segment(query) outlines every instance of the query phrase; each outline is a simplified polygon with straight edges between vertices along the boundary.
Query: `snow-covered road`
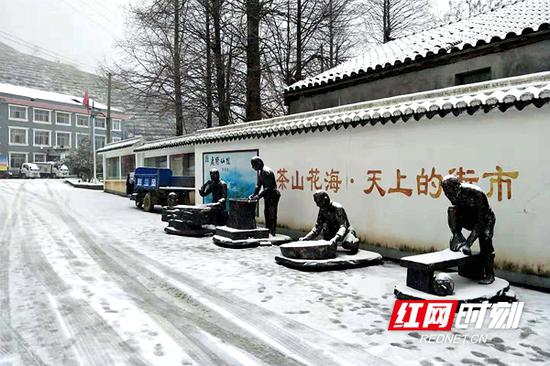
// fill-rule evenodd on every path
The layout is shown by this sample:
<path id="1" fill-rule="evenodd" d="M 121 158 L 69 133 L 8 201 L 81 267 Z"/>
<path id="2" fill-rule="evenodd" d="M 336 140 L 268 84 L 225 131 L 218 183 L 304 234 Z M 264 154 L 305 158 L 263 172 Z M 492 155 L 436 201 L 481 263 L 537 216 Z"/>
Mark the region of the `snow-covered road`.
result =
<path id="1" fill-rule="evenodd" d="M 491 331 L 489 341 L 483 344 L 421 344 L 418 333 L 385 331 L 394 301 L 393 284 L 405 277 L 405 270 L 394 264 L 339 272 L 301 273 L 274 264 L 277 247 L 263 247 L 238 251 L 216 247 L 209 238 L 197 239 L 166 235 L 159 215 L 139 211 L 125 198 L 94 191 L 76 189 L 56 180 L 1 180 L 0 185 L 0 365 L 373 365 L 485 365 L 550 364 L 550 295 L 536 291 L 514 288 L 526 306 L 519 330 Z"/>

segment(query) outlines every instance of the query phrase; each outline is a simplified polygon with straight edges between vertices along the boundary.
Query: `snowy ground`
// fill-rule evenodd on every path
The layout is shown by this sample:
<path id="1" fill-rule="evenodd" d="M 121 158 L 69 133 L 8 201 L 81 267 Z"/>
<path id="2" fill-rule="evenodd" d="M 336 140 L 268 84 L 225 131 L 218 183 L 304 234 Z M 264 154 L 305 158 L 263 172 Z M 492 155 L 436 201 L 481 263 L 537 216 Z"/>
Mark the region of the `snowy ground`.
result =
<path id="1" fill-rule="evenodd" d="M 405 278 L 405 269 L 393 264 L 338 272 L 302 273 L 275 264 L 276 247 L 234 250 L 215 247 L 209 238 L 195 239 L 166 235 L 159 215 L 141 212 L 128 199 L 95 191 L 76 189 L 57 180 L 0 180 L 0 365 L 364 365 L 494 365 L 550 364 L 550 294 L 519 288 L 513 288 L 526 305 L 519 330 L 490 331 L 489 341 L 483 344 L 420 344 L 420 333 L 386 331 L 394 301 L 393 288 L 395 282 Z M 461 333 L 477 334 L 472 330 Z"/>

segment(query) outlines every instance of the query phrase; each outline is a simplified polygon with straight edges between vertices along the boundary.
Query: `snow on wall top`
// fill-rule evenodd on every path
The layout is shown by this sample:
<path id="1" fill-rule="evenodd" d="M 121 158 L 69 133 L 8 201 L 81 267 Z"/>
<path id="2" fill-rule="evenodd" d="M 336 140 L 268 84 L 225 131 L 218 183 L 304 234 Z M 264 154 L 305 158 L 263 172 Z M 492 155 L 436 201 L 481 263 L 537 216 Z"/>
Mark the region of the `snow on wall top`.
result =
<path id="1" fill-rule="evenodd" d="M 498 107 L 502 112 L 513 106 L 520 110 L 530 104 L 540 107 L 550 102 L 550 72 L 537 73 L 464 85 L 352 104 L 245 123 L 200 130 L 192 134 L 149 142 L 136 148 L 135 151 L 153 150 L 168 147 L 254 138 L 262 138 L 335 129 L 387 123 L 389 121 L 396 122 L 400 120 L 407 121 L 412 118 L 418 120 L 425 117 L 430 118 L 436 115 L 445 116 L 451 113 L 456 116 L 466 111 L 471 114 L 481 111 L 487 112 Z"/>
<path id="2" fill-rule="evenodd" d="M 101 148 L 96 150 L 97 153 L 101 153 L 109 151 L 128 147 L 133 146 L 143 141 L 143 140 L 142 136 L 137 136 L 131 138 L 107 144 L 105 146 Z"/>
<path id="3" fill-rule="evenodd" d="M 0 94 L 5 94 L 14 96 L 46 101 L 66 104 L 76 106 L 82 106 L 83 97 L 79 97 L 63 94 L 35 89 L 10 84 L 0 83 Z M 94 106 L 96 109 L 107 110 L 107 105 L 95 101 Z M 111 108 L 112 111 L 119 112 L 123 112 L 119 109 L 115 108 Z M 90 99 L 90 106 L 92 103 L 92 99 Z"/>
<path id="4" fill-rule="evenodd" d="M 520 0 L 508 5 L 468 18 L 409 35 L 368 49 L 361 55 L 339 65 L 316 76 L 299 81 L 285 88 L 285 92 L 290 92 L 328 84 L 357 76 L 376 72 L 393 67 L 416 62 L 433 55 L 451 53 L 524 34 L 549 28 L 550 18 L 550 0 Z"/>

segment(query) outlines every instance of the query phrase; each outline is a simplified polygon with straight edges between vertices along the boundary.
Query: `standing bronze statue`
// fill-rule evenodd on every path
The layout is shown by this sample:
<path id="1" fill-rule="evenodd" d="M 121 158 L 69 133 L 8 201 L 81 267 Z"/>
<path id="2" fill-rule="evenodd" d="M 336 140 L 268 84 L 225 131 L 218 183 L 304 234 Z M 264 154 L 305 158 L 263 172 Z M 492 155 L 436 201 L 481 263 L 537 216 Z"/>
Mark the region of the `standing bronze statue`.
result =
<path id="1" fill-rule="evenodd" d="M 317 190 L 313 196 L 314 200 L 319 209 L 317 220 L 315 225 L 307 235 L 299 239 L 300 241 L 315 240 L 320 234 L 324 240 L 329 241 L 335 248 L 339 245 L 348 250 L 352 254 L 357 254 L 359 247 L 359 241 L 353 228 L 350 224 L 343 206 L 331 200 L 327 192 L 323 190 Z"/>
<path id="2" fill-rule="evenodd" d="M 265 167 L 263 160 L 257 156 L 251 159 L 251 165 L 254 170 L 257 171 L 257 184 L 254 193 L 248 198 L 255 200 L 264 199 L 264 209 L 265 225 L 273 237 L 276 233 L 278 204 L 280 197 L 280 193 L 277 188 L 275 176 L 273 170 L 266 166 Z"/>
<path id="3" fill-rule="evenodd" d="M 453 175 L 448 175 L 443 179 L 442 184 L 445 194 L 452 204 L 448 209 L 448 223 L 453 236 L 450 241 L 450 249 L 453 251 L 461 251 L 465 254 L 470 255 L 472 246 L 476 239 L 479 239 L 480 253 L 483 265 L 484 278 L 478 282 L 481 284 L 490 284 L 494 282 L 494 249 L 492 241 L 496 219 L 494 214 L 489 205 L 486 194 L 478 187 L 472 184 L 461 183 L 457 177 Z M 470 230 L 470 234 L 466 240 L 462 233 L 462 229 Z"/>
<path id="4" fill-rule="evenodd" d="M 216 225 L 225 225 L 227 218 L 226 202 L 227 200 L 227 183 L 220 179 L 220 172 L 214 168 L 210 170 L 210 180 L 205 183 L 199 190 L 199 194 L 204 197 L 212 193 L 212 202 L 209 206 L 219 210 L 216 221 Z"/>

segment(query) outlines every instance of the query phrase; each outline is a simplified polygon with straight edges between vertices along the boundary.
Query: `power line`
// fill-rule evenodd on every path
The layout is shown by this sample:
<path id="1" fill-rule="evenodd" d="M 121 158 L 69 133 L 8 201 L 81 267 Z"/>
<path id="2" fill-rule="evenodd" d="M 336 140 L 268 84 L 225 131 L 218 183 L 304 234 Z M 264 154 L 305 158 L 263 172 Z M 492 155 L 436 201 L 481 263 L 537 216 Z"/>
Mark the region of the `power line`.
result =
<path id="1" fill-rule="evenodd" d="M 109 9 L 102 5 L 96 1 L 96 2 L 89 0 L 81 0 L 88 4 L 89 8 L 94 8 L 98 11 L 92 13 L 95 14 L 101 13 L 101 19 L 106 21 L 111 24 L 109 25 L 115 26 L 118 24 L 111 16 L 112 9 Z"/>
<path id="2" fill-rule="evenodd" d="M 26 48 L 34 52 L 37 52 L 45 56 L 71 64 L 79 66 L 83 66 L 94 69 L 93 66 L 76 60 L 69 57 L 47 49 L 43 47 L 27 41 L 7 32 L 0 30 L 0 37 L 7 41 L 12 42 L 18 45 Z"/>
<path id="3" fill-rule="evenodd" d="M 107 29 L 111 28 L 109 26 L 96 20 L 95 16 L 93 16 L 88 12 L 84 9 L 87 9 L 84 7 L 81 9 L 76 8 L 72 3 L 66 0 L 60 0 L 64 3 L 70 7 L 75 14 L 83 15 L 81 14 L 84 10 L 88 15 L 87 19 L 89 20 L 100 27 L 99 29 L 101 30 L 110 36 L 114 41 L 118 38 Z"/>

